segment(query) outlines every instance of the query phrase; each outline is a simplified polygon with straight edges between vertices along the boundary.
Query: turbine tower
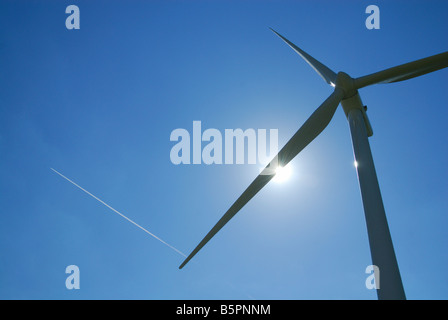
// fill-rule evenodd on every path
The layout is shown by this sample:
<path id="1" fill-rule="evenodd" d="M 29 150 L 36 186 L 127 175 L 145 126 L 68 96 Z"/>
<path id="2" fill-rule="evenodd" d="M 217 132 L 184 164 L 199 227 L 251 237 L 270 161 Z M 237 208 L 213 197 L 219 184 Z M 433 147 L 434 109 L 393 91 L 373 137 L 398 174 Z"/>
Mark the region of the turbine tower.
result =
<path id="1" fill-rule="evenodd" d="M 324 80 L 334 88 L 333 92 L 313 113 L 266 167 L 256 178 L 209 232 L 178 268 L 182 269 L 195 254 L 251 199 L 274 177 L 276 168 L 285 166 L 328 126 L 340 102 L 348 120 L 351 134 L 357 173 L 360 187 L 367 228 L 372 261 L 380 270 L 381 280 L 380 286 L 377 290 L 378 300 L 399 300 L 406 299 L 397 261 L 394 250 L 368 139 L 373 133 L 366 111 L 359 94 L 357 90 L 373 84 L 390 83 L 406 80 L 448 67 L 448 52 L 442 53 L 357 78 L 353 78 L 343 72 L 336 73 L 305 52 L 275 31 L 270 29 L 303 58 Z"/>

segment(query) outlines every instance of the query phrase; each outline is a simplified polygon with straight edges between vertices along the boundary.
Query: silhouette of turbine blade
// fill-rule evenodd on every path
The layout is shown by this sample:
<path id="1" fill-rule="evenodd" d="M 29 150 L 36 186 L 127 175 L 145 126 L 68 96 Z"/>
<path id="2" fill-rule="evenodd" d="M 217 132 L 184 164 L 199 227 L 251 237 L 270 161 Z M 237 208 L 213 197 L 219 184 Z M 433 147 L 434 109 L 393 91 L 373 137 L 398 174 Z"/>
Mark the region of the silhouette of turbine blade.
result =
<path id="1" fill-rule="evenodd" d="M 444 52 L 439 54 L 411 62 L 387 69 L 368 75 L 354 79 L 354 88 L 359 89 L 374 84 L 398 82 L 406 80 L 439 70 L 448 67 L 448 52 Z"/>
<path id="2" fill-rule="evenodd" d="M 236 201 L 209 232 L 179 267 L 181 270 L 211 238 L 234 216 L 238 213 L 240 209 L 252 199 L 275 175 L 275 168 L 278 166 L 285 166 L 301 151 L 325 129 L 331 120 L 341 100 L 343 99 L 344 93 L 341 89 L 335 87 L 335 90 L 307 120 L 266 167 L 264 171 L 259 175 L 256 178 Z M 265 174 L 269 171 L 272 174 Z"/>
<path id="3" fill-rule="evenodd" d="M 327 83 L 334 87 L 336 82 L 336 77 L 337 77 L 336 73 L 320 62 L 295 45 L 287 39 L 271 28 L 269 29 L 272 31 L 285 42 L 309 64 Z"/>

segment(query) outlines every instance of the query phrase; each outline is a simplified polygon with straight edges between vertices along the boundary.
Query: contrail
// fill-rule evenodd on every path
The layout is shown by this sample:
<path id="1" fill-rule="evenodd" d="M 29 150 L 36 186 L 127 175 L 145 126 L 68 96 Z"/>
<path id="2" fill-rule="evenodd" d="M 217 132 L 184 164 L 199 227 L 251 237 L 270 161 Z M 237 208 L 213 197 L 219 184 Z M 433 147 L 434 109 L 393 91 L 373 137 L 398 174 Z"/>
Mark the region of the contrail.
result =
<path id="1" fill-rule="evenodd" d="M 161 239 L 141 226 L 130 219 L 109 205 L 77 184 L 65 176 L 54 169 L 50 168 L 53 171 L 74 185 L 95 199 L 116 213 L 142 230 L 151 236 L 158 240 L 178 253 L 185 257 L 186 257 L 186 255 L 177 249 Z"/>

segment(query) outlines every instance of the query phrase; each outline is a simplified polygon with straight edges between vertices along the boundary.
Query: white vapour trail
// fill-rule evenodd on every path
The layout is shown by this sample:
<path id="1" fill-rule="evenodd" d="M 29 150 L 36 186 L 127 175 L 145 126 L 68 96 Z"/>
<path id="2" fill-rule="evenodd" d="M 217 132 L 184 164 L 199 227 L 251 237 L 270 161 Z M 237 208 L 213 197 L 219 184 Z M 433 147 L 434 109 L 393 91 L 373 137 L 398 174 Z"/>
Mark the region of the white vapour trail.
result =
<path id="1" fill-rule="evenodd" d="M 101 203 L 119 215 L 139 228 L 151 236 L 158 240 L 178 253 L 185 257 L 186 257 L 186 255 L 177 249 L 161 239 L 141 226 L 130 219 L 109 205 L 77 184 L 65 176 L 54 169 L 50 168 L 53 171 L 63 178 L 65 179 L 83 191 Z"/>

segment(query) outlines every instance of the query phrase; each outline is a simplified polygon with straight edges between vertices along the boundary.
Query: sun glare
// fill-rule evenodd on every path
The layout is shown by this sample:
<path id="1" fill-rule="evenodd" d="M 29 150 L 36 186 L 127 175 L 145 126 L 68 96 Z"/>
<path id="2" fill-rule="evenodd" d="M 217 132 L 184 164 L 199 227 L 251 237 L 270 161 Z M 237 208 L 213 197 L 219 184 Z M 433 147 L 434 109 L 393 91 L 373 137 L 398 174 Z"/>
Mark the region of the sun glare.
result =
<path id="1" fill-rule="evenodd" d="M 275 177 L 274 175 L 273 181 L 279 182 L 283 182 L 289 179 L 292 173 L 291 166 L 288 165 L 284 167 L 278 167 L 276 170 Z"/>

